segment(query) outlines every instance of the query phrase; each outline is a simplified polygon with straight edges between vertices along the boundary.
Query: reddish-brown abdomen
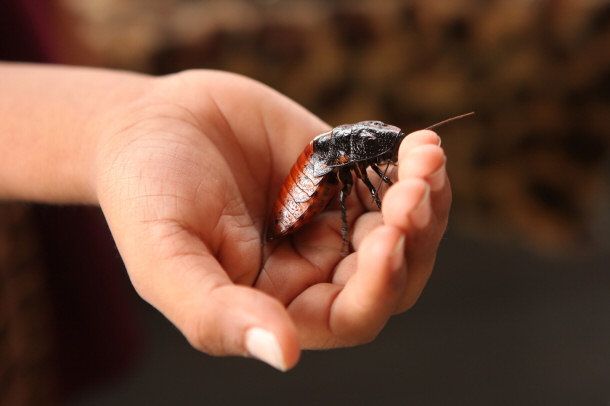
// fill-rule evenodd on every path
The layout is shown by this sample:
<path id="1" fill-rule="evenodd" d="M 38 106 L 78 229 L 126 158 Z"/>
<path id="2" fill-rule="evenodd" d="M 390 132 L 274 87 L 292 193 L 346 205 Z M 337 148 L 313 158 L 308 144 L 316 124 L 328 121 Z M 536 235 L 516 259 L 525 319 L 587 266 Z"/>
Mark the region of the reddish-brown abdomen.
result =
<path id="1" fill-rule="evenodd" d="M 331 175 L 317 177 L 313 176 L 313 164 L 311 157 L 314 148 L 310 143 L 298 158 L 287 177 L 273 206 L 267 232 L 267 240 L 271 240 L 294 232 L 306 224 L 324 209 L 340 189 L 338 183 L 333 181 Z"/>

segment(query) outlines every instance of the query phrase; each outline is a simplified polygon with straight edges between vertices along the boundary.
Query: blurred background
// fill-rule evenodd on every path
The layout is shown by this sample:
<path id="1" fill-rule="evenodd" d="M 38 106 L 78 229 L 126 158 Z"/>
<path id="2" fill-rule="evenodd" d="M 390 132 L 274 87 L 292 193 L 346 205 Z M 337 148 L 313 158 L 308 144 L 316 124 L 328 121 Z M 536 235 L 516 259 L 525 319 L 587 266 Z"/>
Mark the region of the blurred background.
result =
<path id="1" fill-rule="evenodd" d="M 122 405 L 145 404 L 292 404 L 519 405 L 523 404 L 610 405 L 610 107 L 610 0 L 388 0 L 384 1 L 280 0 L 54 0 L 47 3 L 25 0 L 0 27 L 7 58 L 117 68 L 159 75 L 195 68 L 230 70 L 259 80 L 298 101 L 332 125 L 374 119 L 394 124 L 409 132 L 462 113 L 476 110 L 476 116 L 440 128 L 454 195 L 451 223 L 440 247 L 436 269 L 420 301 L 410 312 L 393 318 L 375 342 L 358 348 L 305 353 L 296 369 L 284 375 L 250 359 L 215 359 L 191 349 L 180 333 L 133 292 L 97 208 L 57 208 L 4 204 L 0 208 L 0 263 L 3 267 L 0 319 L 0 398 L 12 404 Z"/>

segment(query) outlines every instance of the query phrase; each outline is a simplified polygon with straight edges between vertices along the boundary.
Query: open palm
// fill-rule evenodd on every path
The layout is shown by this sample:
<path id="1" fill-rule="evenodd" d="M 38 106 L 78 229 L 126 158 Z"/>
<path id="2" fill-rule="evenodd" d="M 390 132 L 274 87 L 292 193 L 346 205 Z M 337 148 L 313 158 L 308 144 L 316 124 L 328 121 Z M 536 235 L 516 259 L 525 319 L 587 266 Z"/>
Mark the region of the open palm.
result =
<path id="1" fill-rule="evenodd" d="M 262 239 L 269 210 L 288 171 L 299 153 L 314 136 L 329 129 L 327 125 L 298 105 L 261 84 L 236 75 L 206 71 L 193 71 L 157 79 L 149 91 L 121 112 L 108 127 L 99 148 L 96 179 L 98 197 L 131 278 L 140 295 L 167 316 L 196 348 L 217 355 L 243 354 L 257 357 L 283 370 L 297 363 L 301 348 L 327 348 L 360 344 L 374 338 L 392 314 L 404 311 L 416 301 L 432 269 L 438 243 L 445 228 L 451 197 L 444 167 L 444 155 L 437 136 L 429 130 L 408 135 L 400 149 L 397 182 L 385 194 L 382 213 L 373 210 L 370 194 L 359 184 L 347 201 L 354 253 L 341 257 L 341 220 L 338 210 L 328 210 L 293 236 L 268 244 Z"/>

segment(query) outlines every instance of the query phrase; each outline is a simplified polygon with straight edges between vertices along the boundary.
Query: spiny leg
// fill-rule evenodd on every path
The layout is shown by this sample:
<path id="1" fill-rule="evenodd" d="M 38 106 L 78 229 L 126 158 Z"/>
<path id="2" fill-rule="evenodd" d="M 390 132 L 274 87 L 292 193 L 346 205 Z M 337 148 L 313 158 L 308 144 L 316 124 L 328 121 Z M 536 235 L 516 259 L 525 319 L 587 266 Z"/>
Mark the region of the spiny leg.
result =
<path id="1" fill-rule="evenodd" d="M 389 167 L 389 163 L 383 172 L 381 170 L 376 164 L 374 164 L 370 166 L 372 167 L 372 168 L 380 178 L 390 186 L 394 185 L 393 184 L 393 181 L 387 177 L 386 176 Z"/>
<path id="2" fill-rule="evenodd" d="M 342 227 L 342 240 L 341 255 L 345 257 L 348 253 L 349 248 L 347 216 L 346 212 L 345 201 L 347 194 L 344 187 L 340 192 L 339 197 L 341 209 Z"/>
<path id="3" fill-rule="evenodd" d="M 372 184 L 366 172 L 366 168 L 364 165 L 358 164 L 355 169 L 356 169 L 357 176 L 362 179 L 365 184 L 369 189 L 370 192 L 378 207 L 381 208 L 381 202 L 378 196 L 377 190 L 375 188 Z"/>
<path id="4" fill-rule="evenodd" d="M 342 242 L 341 255 L 346 256 L 349 252 L 349 242 L 348 231 L 349 233 L 347 218 L 346 208 L 345 201 L 348 195 L 350 194 L 353 183 L 353 178 L 351 172 L 348 170 L 342 170 L 338 172 L 338 177 L 343 186 L 339 194 L 339 198 L 341 210 L 342 226 Z"/>
<path id="5" fill-rule="evenodd" d="M 390 186 L 394 185 L 393 184 L 392 180 L 385 176 L 389 168 L 390 164 L 389 162 L 382 173 L 381 169 L 375 164 L 370 165 L 380 178 L 377 188 L 378 191 L 381 190 L 382 183 L 385 182 Z"/>

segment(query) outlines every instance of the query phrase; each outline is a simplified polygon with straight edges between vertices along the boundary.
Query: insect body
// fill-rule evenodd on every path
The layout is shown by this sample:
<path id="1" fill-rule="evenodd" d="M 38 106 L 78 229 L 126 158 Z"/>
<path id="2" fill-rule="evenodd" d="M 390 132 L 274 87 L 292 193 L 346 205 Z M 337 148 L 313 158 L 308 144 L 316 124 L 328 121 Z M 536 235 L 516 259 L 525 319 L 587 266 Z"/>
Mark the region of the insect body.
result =
<path id="1" fill-rule="evenodd" d="M 350 125 L 342 125 L 318 136 L 308 145 L 298 158 L 282 187 L 280 194 L 273 207 L 271 220 L 267 233 L 267 239 L 271 240 L 294 232 L 314 218 L 318 214 L 339 194 L 343 224 L 342 230 L 343 240 L 343 249 L 347 249 L 347 237 L 348 231 L 345 200 L 351 191 L 353 180 L 352 172 L 366 184 L 378 206 L 382 206 L 376 190 L 365 172 L 369 166 L 388 184 L 392 184 L 378 165 L 397 162 L 398 149 L 405 135 L 399 128 L 376 121 L 365 121 Z"/>
<path id="2" fill-rule="evenodd" d="M 381 209 L 381 202 L 376 189 L 368 178 L 367 169 L 372 168 L 385 183 L 392 186 L 392 182 L 378 166 L 397 162 L 399 146 L 406 135 L 397 127 L 377 121 L 364 121 L 359 123 L 341 125 L 328 132 L 319 135 L 310 142 L 298 158 L 283 185 L 278 198 L 273 205 L 271 217 L 267 230 L 267 240 L 272 240 L 295 232 L 321 212 L 338 194 L 341 209 L 343 246 L 342 253 L 346 253 L 348 245 L 348 228 L 345 201 L 351 190 L 354 180 L 353 175 L 361 179 L 368 188 L 377 206 Z M 427 128 L 432 129 L 451 121 L 474 114 L 468 113 L 442 121 Z"/>

